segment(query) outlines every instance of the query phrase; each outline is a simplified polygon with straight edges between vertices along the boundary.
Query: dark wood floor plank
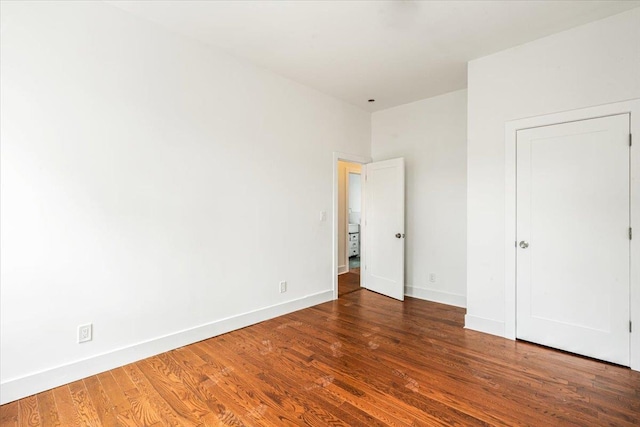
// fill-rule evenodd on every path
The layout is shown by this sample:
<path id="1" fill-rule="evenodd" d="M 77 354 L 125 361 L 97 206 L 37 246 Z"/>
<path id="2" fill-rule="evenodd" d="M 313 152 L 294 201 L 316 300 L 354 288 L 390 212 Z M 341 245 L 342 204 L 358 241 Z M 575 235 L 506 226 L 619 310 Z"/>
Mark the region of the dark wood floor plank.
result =
<path id="1" fill-rule="evenodd" d="M 161 395 L 156 390 L 152 383 L 146 377 L 139 367 L 143 361 L 128 365 L 123 368 L 142 395 L 146 397 L 154 411 L 161 419 L 164 425 L 169 426 L 191 426 L 198 425 L 182 417 L 172 409 L 170 402 L 165 401 Z"/>
<path id="2" fill-rule="evenodd" d="M 309 398 L 307 388 L 312 382 L 298 379 L 294 380 L 286 375 L 288 371 L 281 367 L 277 370 L 271 369 L 263 364 L 264 358 L 259 362 L 243 353 L 236 353 L 237 357 L 232 353 L 226 353 L 227 360 L 241 360 L 241 370 L 250 372 L 251 376 L 258 379 L 264 388 L 264 395 L 267 401 L 270 399 L 287 407 L 292 407 L 297 415 L 300 422 L 315 425 L 324 422 L 332 416 L 321 406 L 327 406 L 338 409 L 333 402 L 327 401 L 316 395 L 318 402 Z M 210 354 L 215 355 L 215 359 L 219 359 L 230 347 L 225 345 L 223 340 L 216 342 L 209 340 L 202 343 L 211 347 Z M 269 352 L 270 347 L 268 343 L 260 343 L 263 357 Z M 233 374 L 241 375 L 240 370 L 236 370 Z M 340 424 L 340 420 L 334 419 L 333 423 Z M 259 370 L 252 369 L 257 365 L 261 366 Z"/>
<path id="3" fill-rule="evenodd" d="M 357 291 L 362 289 L 360 286 L 360 279 L 359 268 L 357 273 L 352 271 L 342 274 L 338 276 L 338 295 L 341 296 L 345 295 L 349 293 Z"/>
<path id="4" fill-rule="evenodd" d="M 256 362 L 245 354 L 235 354 L 227 352 L 225 346 L 220 347 L 211 347 L 209 354 L 219 360 L 225 361 L 230 364 L 240 356 L 243 362 L 240 368 L 233 373 L 241 385 L 243 373 L 250 379 L 246 381 L 244 400 L 249 400 L 253 397 L 257 398 L 260 406 L 265 405 L 263 416 L 273 416 L 271 411 L 285 408 L 289 414 L 296 414 L 298 421 L 280 416 L 271 420 L 270 425 L 282 425 L 286 424 L 297 425 L 305 420 L 305 413 L 307 413 L 307 422 L 320 422 L 319 418 L 325 420 L 328 416 L 325 412 L 313 407 L 310 399 L 305 400 L 300 398 L 305 395 L 309 386 L 319 386 L 311 381 L 306 384 L 293 383 L 281 377 L 278 381 L 268 379 L 267 375 L 272 371 L 268 369 L 255 370 Z M 263 345 L 261 352 L 265 355 L 272 347 Z M 336 405 L 330 405 L 337 410 L 338 406 L 344 401 L 340 400 Z M 272 384 L 282 384 L 283 388 L 274 388 Z M 208 340 L 202 344 L 210 344 Z M 285 373 L 286 369 L 279 369 Z"/>
<path id="5" fill-rule="evenodd" d="M 313 363 L 313 354 L 289 341 L 282 341 L 276 336 L 269 334 L 273 328 L 268 328 L 259 333 L 246 334 L 244 342 L 249 342 L 256 337 L 263 340 L 268 337 L 272 349 L 268 372 L 280 371 L 284 374 L 291 373 L 291 378 L 285 377 L 279 381 L 288 381 L 293 382 L 292 386 L 312 393 L 321 392 L 326 393 L 327 404 L 339 407 L 350 406 L 355 414 L 361 417 L 360 411 L 364 408 L 369 408 L 371 413 L 367 415 L 366 421 L 367 425 L 400 425 L 411 424 L 409 420 L 402 421 L 393 414 L 378 411 L 378 408 L 368 404 L 366 393 L 354 386 L 336 378 L 329 369 L 318 369 Z M 254 360 L 260 360 L 264 352 L 255 347 L 255 343 L 247 349 Z M 358 396 L 359 405 L 352 405 L 355 397 Z M 246 353 L 242 353 L 243 358 L 248 357 Z M 217 354 L 225 349 L 218 349 Z"/>
<path id="6" fill-rule="evenodd" d="M 445 360 L 439 360 L 431 353 L 427 364 L 420 366 L 420 349 L 416 349 L 412 353 L 413 357 L 407 359 L 403 358 L 399 360 L 411 360 L 411 366 L 405 365 L 401 367 L 402 375 L 417 380 L 425 373 L 429 374 L 428 382 L 432 383 L 437 380 L 448 381 L 454 379 L 458 385 L 464 385 L 463 394 L 470 397 L 477 396 L 482 396 L 485 388 L 491 389 L 500 392 L 494 388 L 498 385 L 493 378 L 484 374 L 476 375 L 472 370 L 466 373 L 469 378 L 460 377 L 457 372 L 461 367 L 454 367 L 453 371 L 446 372 L 437 379 L 438 370 L 446 369 L 447 365 L 452 365 Z M 455 406 L 468 412 L 472 411 L 477 416 L 485 412 L 484 422 L 499 422 L 501 414 L 509 416 L 509 409 L 503 405 L 496 406 L 490 401 L 477 400 L 470 399 L 466 404 L 464 398 L 453 396 L 443 396 L 437 400 L 445 399 L 444 403 L 451 406 Z M 524 407 L 525 415 L 532 416 L 534 421 L 538 413 L 538 409 L 531 407 Z M 381 345 L 376 351 L 377 357 L 381 360 L 385 360 L 385 347 Z M 492 399 L 498 403 L 508 402 L 511 397 L 512 389 L 509 394 L 501 399 Z M 412 346 L 408 343 L 403 343 L 398 348 L 403 350 Z M 402 352 L 394 349 L 392 361 Z M 451 398 L 457 399 L 455 405 L 446 401 Z M 421 368 L 417 371 L 410 371 L 416 367 Z M 350 351 L 349 354 L 358 354 L 358 352 Z M 564 424 L 572 424 L 571 419 Z M 483 372 L 483 368 L 476 371 Z M 422 347 L 423 352 L 426 347 Z"/>
<path id="7" fill-rule="evenodd" d="M 571 424 L 572 422 L 571 420 L 577 417 L 575 415 L 571 417 L 569 417 L 565 420 L 564 421 L 565 424 Z M 418 351 L 414 352 L 411 354 L 415 354 L 419 355 L 421 353 Z M 496 409 L 497 408 L 492 408 L 494 409 L 490 412 L 494 412 Z M 534 413 L 534 414 L 538 412 L 536 411 L 532 412 Z M 580 414 L 580 412 L 577 413 Z M 580 424 L 579 421 L 578 424 Z M 583 425 L 585 424 L 583 423 L 582 423 Z M 504 400 L 506 399 L 501 399 Z M 474 404 L 473 406 L 475 406 Z M 476 411 L 477 413 L 477 410 Z M 561 414 L 560 415 L 561 417 Z"/>
<path id="8" fill-rule="evenodd" d="M 315 357 L 309 362 L 313 366 L 318 367 L 321 371 L 330 373 L 337 378 L 340 378 L 334 383 L 348 392 L 344 394 L 346 403 L 367 411 L 381 421 L 387 423 L 416 425 L 422 421 L 426 422 L 430 425 L 450 425 L 454 424 L 450 419 L 439 417 L 407 404 L 406 399 L 396 393 L 389 385 L 382 382 L 378 387 L 367 378 L 374 375 L 375 370 L 370 371 L 363 377 L 348 371 L 344 365 L 338 365 L 330 361 L 326 363 Z M 473 419 L 467 419 L 466 425 L 473 425 Z"/>
<path id="9" fill-rule="evenodd" d="M 77 411 L 70 392 L 69 385 L 54 388 L 52 391 L 56 405 L 57 411 L 61 425 L 67 427 L 76 427 L 80 426 L 80 423 Z"/>
<path id="10" fill-rule="evenodd" d="M 35 427 L 41 425 L 38 404 L 37 399 L 35 395 L 33 395 L 21 400 L 19 406 L 20 406 L 19 415 L 19 425 L 24 426 Z"/>
<path id="11" fill-rule="evenodd" d="M 141 420 L 136 417 L 132 409 L 131 405 L 124 392 L 120 389 L 111 372 L 107 371 L 96 376 L 103 390 L 112 406 L 112 409 L 119 423 L 124 426 L 143 426 L 144 424 Z"/>
<path id="12" fill-rule="evenodd" d="M 196 378 L 193 378 L 186 383 L 200 393 L 211 396 L 208 400 L 219 400 L 224 401 L 226 405 L 216 404 L 219 408 L 230 414 L 241 423 L 251 425 L 272 425 L 276 424 L 285 426 L 297 424 L 290 419 L 291 415 L 277 415 L 287 413 L 294 414 L 296 409 L 290 408 L 276 407 L 276 415 L 274 415 L 273 405 L 265 395 L 261 389 L 257 388 L 255 381 L 246 381 L 247 377 L 242 375 L 241 365 L 237 359 L 230 361 L 216 353 L 214 357 L 207 351 L 203 343 L 197 343 L 200 344 L 180 349 L 172 354 L 178 364 L 194 366 L 205 388 L 195 384 Z M 224 414 L 220 413 L 217 415 L 222 419 Z"/>
<path id="13" fill-rule="evenodd" d="M 39 412 L 41 420 L 41 425 L 44 427 L 54 426 L 53 427 L 61 426 L 53 392 L 51 390 L 41 393 L 36 396 L 38 402 Z"/>
<path id="14" fill-rule="evenodd" d="M 204 367 L 206 363 L 195 355 L 191 350 L 199 344 L 197 343 L 187 348 L 181 348 L 168 353 L 167 356 L 183 370 L 180 374 L 182 380 L 185 386 L 189 388 L 209 409 L 211 414 L 217 419 L 219 423 L 225 423 L 233 425 L 245 425 L 229 407 L 230 402 L 226 396 L 217 389 L 218 380 L 217 376 L 222 374 L 219 372 L 212 372 Z"/>
<path id="15" fill-rule="evenodd" d="M 333 376 L 331 370 L 320 370 L 316 369 L 313 353 L 307 352 L 305 348 L 297 347 L 292 340 L 286 340 L 284 346 L 289 351 L 283 351 L 278 358 L 273 360 L 273 365 L 268 365 L 267 373 L 280 372 L 286 373 L 291 372 L 294 379 L 299 380 L 306 377 L 306 381 L 297 385 L 300 389 L 321 391 L 326 398 L 327 404 L 341 405 L 339 407 L 352 407 L 356 413 L 361 410 L 348 401 L 353 398 L 354 394 L 362 396 L 362 392 L 356 387 L 348 386 L 345 382 L 343 377 Z M 395 411 L 384 413 L 374 409 L 368 416 L 367 425 L 375 425 L 379 423 L 392 425 L 415 424 L 419 420 L 414 417 L 406 416 Z M 303 322 L 289 322 L 277 327 L 276 330 L 290 328 L 294 325 Z M 263 339 L 270 336 L 276 348 L 281 345 L 277 337 L 269 335 L 262 335 Z M 251 342 L 251 336 L 256 335 L 254 330 L 251 335 L 247 335 L 245 339 L 237 342 L 244 344 Z M 267 328 L 261 333 L 269 334 L 274 328 Z M 246 348 L 250 351 L 255 347 L 255 343 Z M 419 418 L 428 419 L 427 415 L 421 414 Z M 366 406 L 366 400 L 361 398 L 361 404 Z M 247 358 L 246 353 L 241 353 L 243 358 Z M 335 348 L 331 352 L 338 352 Z M 254 357 L 258 357 L 253 350 Z M 241 348 L 234 351 L 240 352 Z M 310 334 L 307 330 L 305 334 Z M 432 425 L 438 424 L 434 422 Z"/>
<path id="16" fill-rule="evenodd" d="M 198 370 L 208 378 L 206 383 L 209 391 L 225 403 L 225 411 L 234 419 L 243 425 L 272 425 L 274 421 L 281 425 L 297 425 L 290 420 L 296 413 L 295 407 L 289 407 L 289 415 L 273 417 L 270 400 L 262 393 L 244 380 L 242 374 L 245 360 L 235 359 L 230 362 L 218 353 L 212 354 L 210 350 L 206 345 L 207 340 L 182 350 L 182 359 L 198 366 Z M 285 400 L 285 396 L 278 396 L 281 400 Z"/>
<path id="17" fill-rule="evenodd" d="M 172 409 L 182 416 L 183 418 L 188 419 L 196 425 L 200 424 L 211 425 L 218 422 L 218 418 L 211 413 L 205 398 L 192 389 L 188 387 L 185 381 L 189 382 L 190 378 L 188 374 L 181 368 L 168 352 L 146 360 L 140 363 L 144 373 L 164 399 L 171 404 Z"/>
<path id="18" fill-rule="evenodd" d="M 10 403 L 0 406 L 0 427 L 11 427 L 19 425 L 19 411 L 20 401 L 15 401 Z"/>
<path id="19" fill-rule="evenodd" d="M 80 425 L 85 426 L 102 426 L 101 422 L 94 406 L 89 396 L 83 380 L 80 380 L 69 384 L 69 388 L 73 402 L 77 412 Z"/>
<path id="20" fill-rule="evenodd" d="M 206 340 L 0 407 L 0 425 L 118 426 L 190 426 L 209 425 L 246 426 L 428 426 L 521 425 L 544 426 L 640 426 L 640 372 L 528 343 L 508 340 L 464 329 L 464 309 L 408 298 L 402 303 L 362 289 L 348 293 L 343 286 L 339 299 Z"/>
<path id="21" fill-rule="evenodd" d="M 380 359 L 367 366 L 358 359 L 352 366 L 343 364 L 350 358 L 347 343 L 342 344 L 335 335 L 330 339 L 325 339 L 319 348 L 314 347 L 317 338 L 323 333 L 319 330 L 311 331 L 307 330 L 295 331 L 296 326 L 288 328 L 282 330 L 289 335 L 288 340 L 292 342 L 298 342 L 313 349 L 316 354 L 311 358 L 315 364 L 326 352 L 326 361 L 328 366 L 343 366 L 344 370 L 340 369 L 336 371 L 342 379 L 350 377 L 359 382 L 368 389 L 374 389 L 378 387 L 386 392 L 387 398 L 394 397 L 399 405 L 409 417 L 416 417 L 409 422 L 414 423 L 422 419 L 434 425 L 438 423 L 438 419 L 443 420 L 442 425 L 451 425 L 455 423 L 457 418 L 467 426 L 475 423 L 473 418 L 460 414 L 456 417 L 452 417 L 453 413 L 447 414 L 437 414 L 436 406 L 441 407 L 444 413 L 447 409 L 432 401 L 430 407 L 422 405 L 415 411 L 405 404 L 407 400 L 413 400 L 415 391 L 402 386 L 389 387 L 393 382 L 398 380 L 397 376 L 389 374 L 395 369 L 387 369 L 384 379 L 380 379 L 381 370 Z M 303 337 L 313 336 L 314 340 L 308 340 Z M 304 325 L 304 322 L 295 322 L 299 325 Z M 332 349 L 328 352 L 321 347 Z M 336 365 L 335 361 L 341 361 Z M 357 371 L 358 375 L 352 375 Z M 377 387 L 371 387 L 372 383 Z"/>
<path id="22" fill-rule="evenodd" d="M 97 376 L 92 376 L 84 379 L 86 389 L 102 425 L 109 425 L 118 426 L 123 424 L 118 421 L 117 413 L 106 392 L 102 386 Z"/>
<path id="23" fill-rule="evenodd" d="M 129 376 L 125 371 L 123 367 L 109 371 L 118 386 L 126 397 L 132 410 L 126 410 L 126 403 L 124 407 L 125 409 L 120 417 L 127 420 L 132 419 L 134 423 L 148 426 L 156 424 L 161 422 L 161 418 L 157 413 L 150 402 L 149 397 L 140 392 Z"/>
<path id="24" fill-rule="evenodd" d="M 424 389 L 420 390 L 420 384 L 433 384 L 435 380 L 448 381 L 452 379 L 457 379 L 459 384 L 465 384 L 465 390 L 469 395 L 476 395 L 480 386 L 472 383 L 466 384 L 462 378 L 456 378 L 456 372 L 448 373 L 441 378 L 437 378 L 437 373 L 429 366 L 421 367 L 418 358 L 406 359 L 412 362 L 408 364 L 387 356 L 392 353 L 388 353 L 383 342 L 379 340 L 380 345 L 373 348 L 367 348 L 365 343 L 360 343 L 361 349 L 349 349 L 352 344 L 345 336 L 333 336 L 345 343 L 344 352 L 350 355 L 365 351 L 376 351 L 376 358 L 373 363 L 369 363 L 366 359 L 355 362 L 358 367 L 367 365 L 370 372 L 375 372 L 376 368 L 383 368 L 384 372 L 378 372 L 377 379 L 383 378 L 386 383 L 395 384 L 400 388 L 404 382 L 404 387 L 415 393 L 425 393 Z M 430 392 L 428 398 L 450 405 L 451 397 L 446 395 Z M 469 401 L 466 408 L 476 412 L 482 408 L 482 401 Z M 459 400 L 459 408 L 464 409 L 463 400 Z M 487 419 L 485 421 L 495 421 L 495 419 Z M 494 415 L 497 408 L 493 408 Z M 352 370 L 357 373 L 357 368 Z M 465 422 L 469 422 L 468 418 Z M 423 368 L 422 370 L 416 368 Z"/>

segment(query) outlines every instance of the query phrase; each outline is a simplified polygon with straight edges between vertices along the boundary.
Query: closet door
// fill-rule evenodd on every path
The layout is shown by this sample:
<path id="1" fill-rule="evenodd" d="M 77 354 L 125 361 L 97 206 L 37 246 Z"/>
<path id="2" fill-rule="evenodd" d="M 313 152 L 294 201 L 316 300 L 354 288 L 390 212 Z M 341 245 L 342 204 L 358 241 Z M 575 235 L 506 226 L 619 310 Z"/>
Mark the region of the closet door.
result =
<path id="1" fill-rule="evenodd" d="M 629 312 L 630 282 L 630 179 L 629 114 L 624 114 L 522 130 L 517 135 L 517 338 L 628 366 L 630 354 Z"/>

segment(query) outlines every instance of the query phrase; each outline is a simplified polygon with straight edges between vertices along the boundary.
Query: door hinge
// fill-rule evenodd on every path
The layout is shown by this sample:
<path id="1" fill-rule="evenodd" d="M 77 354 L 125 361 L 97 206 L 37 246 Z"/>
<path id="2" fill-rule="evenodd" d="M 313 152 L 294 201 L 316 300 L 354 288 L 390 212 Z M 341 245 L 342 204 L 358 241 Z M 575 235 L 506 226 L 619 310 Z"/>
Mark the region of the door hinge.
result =
<path id="1" fill-rule="evenodd" d="M 632 321 L 629 321 L 629 331 L 631 334 L 632 330 Z"/>
<path id="2" fill-rule="evenodd" d="M 632 144 L 632 135 L 630 132 L 629 137 L 629 145 L 631 148 Z"/>
<path id="3" fill-rule="evenodd" d="M 632 227 L 629 227 L 629 240 L 632 240 Z"/>

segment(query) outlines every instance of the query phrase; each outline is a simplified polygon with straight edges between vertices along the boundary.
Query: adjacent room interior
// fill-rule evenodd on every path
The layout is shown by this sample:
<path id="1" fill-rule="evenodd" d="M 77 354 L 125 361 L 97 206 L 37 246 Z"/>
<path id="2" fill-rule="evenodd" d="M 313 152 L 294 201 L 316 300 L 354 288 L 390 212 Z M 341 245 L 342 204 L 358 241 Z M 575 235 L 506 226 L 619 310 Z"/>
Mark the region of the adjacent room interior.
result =
<path id="1" fill-rule="evenodd" d="M 338 160 L 338 231 L 337 235 L 338 245 L 338 297 L 361 289 L 360 284 L 360 258 L 361 242 L 360 235 L 362 204 L 362 195 L 361 174 L 362 166 L 358 163 L 347 162 Z"/>
<path id="2" fill-rule="evenodd" d="M 637 235 L 640 206 L 640 156 L 633 135 L 640 135 L 640 1 L 17 1 L 0 0 L 0 425 L 185 425 L 363 425 L 640 425 L 640 260 Z"/>

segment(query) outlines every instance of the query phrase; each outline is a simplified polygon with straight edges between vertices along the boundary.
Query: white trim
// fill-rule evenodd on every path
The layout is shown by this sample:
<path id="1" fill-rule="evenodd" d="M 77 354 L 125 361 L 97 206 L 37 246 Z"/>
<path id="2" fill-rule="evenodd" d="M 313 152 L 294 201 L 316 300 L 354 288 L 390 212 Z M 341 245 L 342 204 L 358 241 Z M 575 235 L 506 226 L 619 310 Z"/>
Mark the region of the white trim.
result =
<path id="1" fill-rule="evenodd" d="M 510 121 L 505 123 L 505 311 L 504 338 L 516 339 L 516 250 L 515 246 L 516 236 L 516 132 L 523 129 L 627 113 L 630 113 L 630 129 L 636 141 L 631 150 L 631 226 L 636 230 L 636 235 L 640 237 L 640 156 L 640 98 L 615 103 Z M 630 306 L 631 320 L 635 326 L 630 336 L 630 365 L 633 370 L 640 370 L 640 249 L 639 242 L 640 238 L 637 237 L 630 242 L 631 259 L 630 296 Z"/>
<path id="2" fill-rule="evenodd" d="M 464 308 L 466 308 L 466 296 L 462 295 L 449 293 L 433 289 L 416 287 L 406 285 L 405 290 L 405 295 L 407 296 L 425 300 L 448 305 Z"/>
<path id="3" fill-rule="evenodd" d="M 302 309 L 332 300 L 332 291 L 324 291 L 294 300 L 274 305 L 174 333 L 81 360 L 14 379 L 8 380 L 0 384 L 0 405 L 81 379 L 177 348 L 248 326 Z"/>
<path id="4" fill-rule="evenodd" d="M 505 328 L 505 324 L 497 320 L 489 319 L 481 317 L 471 315 L 467 314 L 465 317 L 465 329 L 469 329 L 493 335 L 504 336 Z"/>
<path id="5" fill-rule="evenodd" d="M 338 187 L 339 183 L 338 170 L 338 161 L 344 161 L 363 164 L 370 163 L 372 158 L 356 155 L 337 152 L 333 152 L 333 193 L 332 236 L 332 249 L 333 255 L 332 270 L 333 292 L 333 299 L 338 299 L 338 282 L 337 278 L 338 274 L 338 204 Z M 361 251 L 361 267 L 363 262 L 362 249 Z M 364 214 L 364 201 L 361 216 L 361 218 Z M 362 232 L 360 237 L 362 238 Z"/>
<path id="6" fill-rule="evenodd" d="M 347 265 L 341 265 L 339 266 L 338 267 L 338 275 L 344 274 L 349 272 L 349 269 Z"/>

